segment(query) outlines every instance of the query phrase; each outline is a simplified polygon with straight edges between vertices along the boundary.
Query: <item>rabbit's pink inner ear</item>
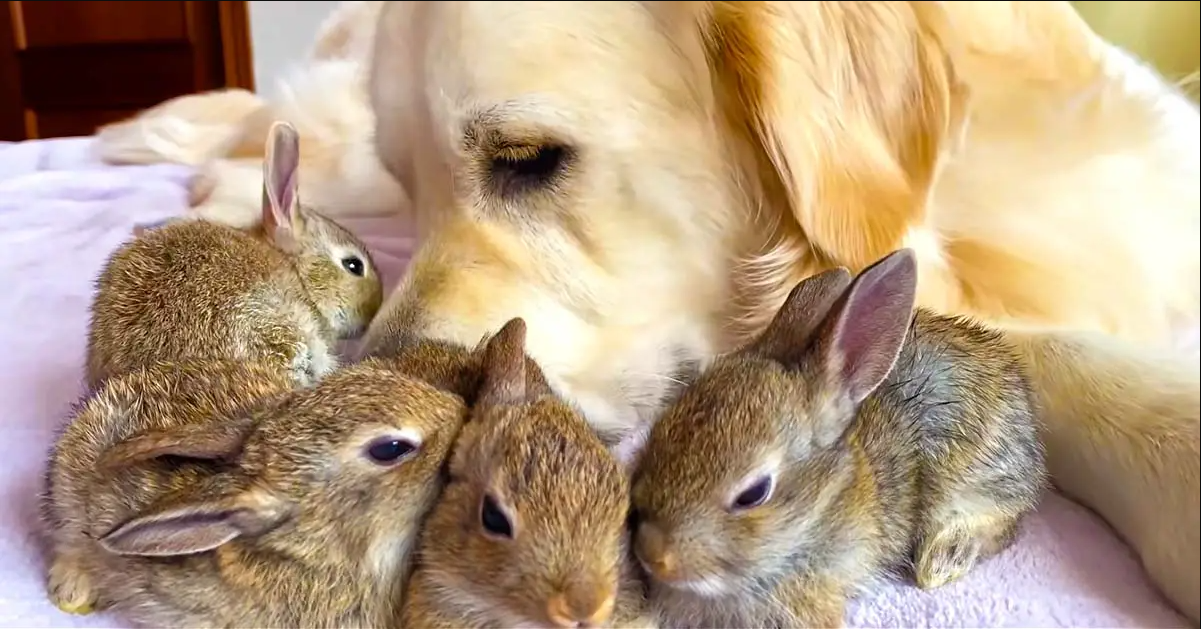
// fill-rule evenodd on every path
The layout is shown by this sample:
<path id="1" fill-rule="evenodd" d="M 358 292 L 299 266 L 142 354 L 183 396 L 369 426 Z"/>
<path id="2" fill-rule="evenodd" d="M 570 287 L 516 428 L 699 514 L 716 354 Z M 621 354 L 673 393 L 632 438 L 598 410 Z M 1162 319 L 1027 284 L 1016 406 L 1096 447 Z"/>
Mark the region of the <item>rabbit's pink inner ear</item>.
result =
<path id="1" fill-rule="evenodd" d="M 299 150 L 299 139 L 295 128 L 286 123 L 277 123 L 270 129 L 264 164 L 264 188 L 263 223 L 273 229 L 292 229 L 297 221 Z"/>
<path id="2" fill-rule="evenodd" d="M 902 249 L 887 256 L 862 272 L 832 312 L 824 348 L 827 365 L 837 370 L 832 376 L 845 387 L 846 392 L 855 403 L 860 402 L 874 391 L 890 373 L 906 338 L 914 307 L 917 277 L 916 263 L 912 250 Z"/>
<path id="3" fill-rule="evenodd" d="M 787 365 L 795 364 L 804 357 L 811 343 L 813 335 L 823 322 L 833 306 L 845 292 L 852 280 L 851 274 L 846 268 L 838 267 L 807 278 L 795 286 L 771 322 L 757 340 L 747 347 L 748 351 L 771 358 Z"/>

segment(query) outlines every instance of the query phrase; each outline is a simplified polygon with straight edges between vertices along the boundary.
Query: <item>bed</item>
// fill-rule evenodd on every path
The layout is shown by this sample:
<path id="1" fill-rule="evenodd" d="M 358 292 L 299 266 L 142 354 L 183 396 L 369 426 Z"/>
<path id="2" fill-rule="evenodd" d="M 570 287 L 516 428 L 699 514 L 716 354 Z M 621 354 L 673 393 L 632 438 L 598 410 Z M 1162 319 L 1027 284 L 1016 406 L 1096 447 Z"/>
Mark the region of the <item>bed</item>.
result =
<path id="1" fill-rule="evenodd" d="M 93 280 L 109 252 L 128 237 L 134 224 L 157 221 L 184 212 L 189 168 L 171 165 L 116 167 L 103 165 L 91 155 L 91 138 L 0 143 L 0 287 L 0 405 L 7 433 L 0 446 L 0 627 L 122 627 L 122 619 L 103 614 L 80 618 L 61 613 L 46 600 L 43 587 L 44 564 L 38 535 L 37 506 L 44 457 L 55 431 L 82 390 L 81 379 L 86 327 Z M 1056 495 L 1048 494 L 1036 514 L 1026 522 L 1017 545 L 984 564 L 962 581 L 928 594 L 904 584 L 888 584 L 853 604 L 846 622 L 858 627 L 1188 627 L 1151 587 L 1130 551 L 1090 512 Z M 413 242 L 393 220 L 366 219 L 346 221 L 370 245 L 389 287 L 402 270 Z"/>

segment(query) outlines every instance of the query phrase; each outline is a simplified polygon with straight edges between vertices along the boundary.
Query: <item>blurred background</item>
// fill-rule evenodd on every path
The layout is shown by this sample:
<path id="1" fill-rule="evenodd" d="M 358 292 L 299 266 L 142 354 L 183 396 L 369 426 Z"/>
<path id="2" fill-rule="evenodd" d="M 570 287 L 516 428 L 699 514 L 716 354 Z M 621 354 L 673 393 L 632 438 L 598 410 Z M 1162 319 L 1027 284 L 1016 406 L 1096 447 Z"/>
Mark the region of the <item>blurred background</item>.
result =
<path id="1" fill-rule="evenodd" d="M 1102 36 L 1136 54 L 1153 65 L 1169 79 L 1189 79 L 1184 87 L 1194 99 L 1198 99 L 1197 75 L 1201 50 L 1201 1 L 1095 1 L 1071 2 L 1080 13 Z"/>
<path id="2" fill-rule="evenodd" d="M 80 1 L 39 0 L 34 2 L 7 1 L 0 8 L 0 140 L 18 140 L 91 134 L 97 125 L 124 118 L 174 96 L 224 87 L 237 87 L 272 92 L 278 78 L 306 53 L 321 22 L 338 4 L 337 0 L 294 2 L 270 1 L 102 0 Z M 1184 87 L 1196 100 L 1201 32 L 1201 0 L 1177 1 L 1073 1 L 1086 20 L 1101 34 L 1150 62 L 1172 81 L 1193 77 Z"/>

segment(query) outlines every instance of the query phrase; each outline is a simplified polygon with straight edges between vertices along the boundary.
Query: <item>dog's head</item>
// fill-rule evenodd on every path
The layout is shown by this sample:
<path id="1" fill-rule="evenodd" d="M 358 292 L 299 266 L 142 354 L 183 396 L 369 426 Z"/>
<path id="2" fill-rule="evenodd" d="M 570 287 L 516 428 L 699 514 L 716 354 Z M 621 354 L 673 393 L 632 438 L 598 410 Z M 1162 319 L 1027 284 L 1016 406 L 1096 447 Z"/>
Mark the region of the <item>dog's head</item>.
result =
<path id="1" fill-rule="evenodd" d="M 555 389 L 579 404 L 598 428 L 625 428 L 655 413 L 681 376 L 766 321 L 798 277 L 833 264 L 858 269 L 899 246 L 907 229 L 919 220 L 944 146 L 962 121 L 962 94 L 951 71 L 938 6 L 930 3 L 752 2 L 450 2 L 392 3 L 382 14 L 370 84 L 380 156 L 414 198 L 422 244 L 402 283 L 367 336 L 368 351 L 405 331 L 473 344 L 517 315 L 529 322 L 528 351 L 541 363 Z"/>

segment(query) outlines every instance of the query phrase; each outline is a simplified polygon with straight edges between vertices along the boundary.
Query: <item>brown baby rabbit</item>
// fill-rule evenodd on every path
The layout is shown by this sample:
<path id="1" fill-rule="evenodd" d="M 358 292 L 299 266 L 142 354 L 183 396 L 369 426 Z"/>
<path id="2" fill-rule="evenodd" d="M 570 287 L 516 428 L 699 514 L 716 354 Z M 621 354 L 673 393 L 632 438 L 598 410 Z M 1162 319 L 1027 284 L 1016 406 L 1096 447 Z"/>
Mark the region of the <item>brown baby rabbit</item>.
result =
<path id="1" fill-rule="evenodd" d="M 719 358 L 653 427 L 634 481 L 635 553 L 651 578 L 651 601 L 665 626 L 765 627 L 842 625 L 845 602 L 857 589 L 910 563 L 920 588 L 933 588 L 959 578 L 985 557 L 1007 547 L 1022 516 L 1033 509 L 1044 486 L 1045 472 L 1028 385 L 1018 359 L 1001 335 L 966 320 L 913 311 L 917 268 L 911 251 L 901 249 L 863 271 L 853 282 L 845 269 L 829 271 L 799 283 L 762 336 L 741 351 Z"/>
<path id="2" fill-rule="evenodd" d="M 460 396 L 401 372 L 383 360 L 369 360 L 337 370 L 310 388 L 295 389 L 252 412 L 181 425 L 163 419 L 181 415 L 170 406 L 146 406 L 138 386 L 150 387 L 166 376 L 176 399 L 201 398 L 211 389 L 179 381 L 175 371 L 127 383 L 143 376 L 138 371 L 111 379 L 67 430 L 51 462 L 46 510 L 54 541 L 50 593 L 64 608 L 108 607 L 145 626 L 350 627 L 386 626 L 395 620 L 419 525 L 441 488 L 441 468 L 468 409 Z M 140 428 L 120 442 L 108 436 L 126 424 Z"/>
<path id="3" fill-rule="evenodd" d="M 300 204 L 297 194 L 298 132 L 287 123 L 275 123 L 269 134 L 265 164 L 262 227 L 252 233 L 201 220 L 178 220 L 143 232 L 113 254 L 98 281 L 87 351 L 87 383 L 94 389 L 105 379 L 155 359 L 194 357 L 270 361 L 292 374 L 298 385 L 309 385 L 336 367 L 336 340 L 360 336 L 380 306 L 383 291 L 375 266 L 365 246 L 343 227 Z"/>
<path id="4" fill-rule="evenodd" d="M 524 353 L 525 323 L 514 318 L 486 344 L 481 389 L 475 407 L 454 448 L 449 465 L 450 480 L 426 522 L 400 625 L 409 629 L 536 626 L 583 627 L 644 625 L 642 591 L 629 560 L 625 527 L 629 488 L 622 470 L 581 416 L 554 395 L 537 365 Z"/>
<path id="5" fill-rule="evenodd" d="M 260 362 L 208 361 L 156 361 L 111 379 L 95 394 L 80 403 L 51 451 L 41 509 L 50 538 L 51 554 L 48 589 L 51 600 L 69 613 L 89 613 L 97 602 L 91 576 L 84 563 L 95 547 L 88 535 L 97 512 L 131 510 L 146 500 L 147 491 L 164 494 L 195 485 L 203 477 L 215 473 L 214 465 L 205 464 L 203 453 L 194 453 L 192 464 L 182 464 L 167 474 L 144 468 L 135 475 L 96 466 L 112 448 L 132 437 L 146 432 L 204 430 L 216 418 L 231 416 L 279 398 L 294 386 L 284 373 Z"/>

